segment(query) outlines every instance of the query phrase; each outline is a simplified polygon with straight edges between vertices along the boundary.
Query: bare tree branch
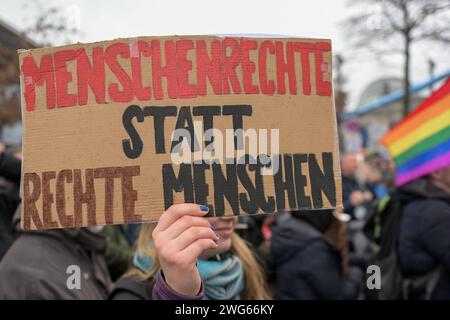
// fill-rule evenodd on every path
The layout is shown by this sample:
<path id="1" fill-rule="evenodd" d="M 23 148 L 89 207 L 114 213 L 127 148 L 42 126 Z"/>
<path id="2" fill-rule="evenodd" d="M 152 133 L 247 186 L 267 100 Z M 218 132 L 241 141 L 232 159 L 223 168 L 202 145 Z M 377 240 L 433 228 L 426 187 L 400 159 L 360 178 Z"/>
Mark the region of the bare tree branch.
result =
<path id="1" fill-rule="evenodd" d="M 24 28 L 24 34 L 33 39 L 43 46 L 49 46 L 60 42 L 67 37 L 79 35 L 80 31 L 76 28 L 70 25 L 67 21 L 70 17 L 67 16 L 68 13 L 64 11 L 63 7 L 49 5 L 45 5 L 40 1 L 35 1 L 31 2 L 34 6 L 31 10 L 36 13 L 29 19 L 30 23 Z"/>
<path id="2" fill-rule="evenodd" d="M 375 56 L 379 56 L 399 53 L 403 54 L 405 63 L 403 67 L 405 96 L 404 103 L 404 113 L 407 113 L 409 106 L 409 68 L 412 45 L 420 41 L 432 41 L 446 44 L 450 43 L 450 0 L 366 0 L 362 1 L 351 1 L 350 5 L 361 9 L 341 24 L 347 34 L 350 44 L 357 50 L 366 50 Z"/>

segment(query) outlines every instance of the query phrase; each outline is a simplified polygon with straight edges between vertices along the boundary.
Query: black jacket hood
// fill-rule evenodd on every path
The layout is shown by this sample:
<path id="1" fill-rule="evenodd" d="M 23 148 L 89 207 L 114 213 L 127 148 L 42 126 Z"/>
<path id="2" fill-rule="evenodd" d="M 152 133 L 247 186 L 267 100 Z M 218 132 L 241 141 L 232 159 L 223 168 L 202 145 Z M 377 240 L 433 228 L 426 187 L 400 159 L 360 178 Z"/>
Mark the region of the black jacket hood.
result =
<path id="1" fill-rule="evenodd" d="M 401 199 L 406 202 L 414 200 L 427 200 L 425 199 L 440 200 L 446 202 L 450 204 L 450 194 L 441 188 L 432 183 L 430 180 L 424 177 L 412 181 L 399 188 L 396 194 Z"/>
<path id="2" fill-rule="evenodd" d="M 277 224 L 273 229 L 272 244 L 271 242 L 273 258 L 281 262 L 291 259 L 292 256 L 303 250 L 315 242 L 320 242 L 327 243 L 331 249 L 335 249 L 332 243 L 317 229 L 304 219 L 300 219 L 288 213 L 278 219 Z"/>

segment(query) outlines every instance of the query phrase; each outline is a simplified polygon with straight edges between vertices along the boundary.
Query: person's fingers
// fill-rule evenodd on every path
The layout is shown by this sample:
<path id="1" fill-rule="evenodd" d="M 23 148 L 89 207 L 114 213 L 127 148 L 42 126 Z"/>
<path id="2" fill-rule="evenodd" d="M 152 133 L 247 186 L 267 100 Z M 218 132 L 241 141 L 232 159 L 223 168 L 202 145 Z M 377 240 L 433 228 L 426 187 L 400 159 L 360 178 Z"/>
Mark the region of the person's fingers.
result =
<path id="1" fill-rule="evenodd" d="M 215 241 L 219 240 L 219 237 L 215 233 L 210 227 L 191 227 L 180 234 L 176 239 L 172 240 L 171 245 L 173 250 L 178 251 L 182 251 L 196 241 L 202 239 L 209 239 Z"/>
<path id="2" fill-rule="evenodd" d="M 213 240 L 209 239 L 199 239 L 191 244 L 183 250 L 178 253 L 178 255 L 184 259 L 187 259 L 187 263 L 189 263 L 196 262 L 197 258 L 206 250 L 210 249 L 214 249 L 218 246 L 217 245 Z"/>
<path id="3" fill-rule="evenodd" d="M 167 239 L 175 239 L 186 230 L 191 227 L 202 227 L 211 228 L 210 222 L 206 219 L 202 217 L 191 216 L 186 214 L 177 220 L 164 231 L 167 235 Z"/>
<path id="4" fill-rule="evenodd" d="M 202 216 L 206 215 L 208 211 L 208 207 L 201 205 L 186 203 L 180 204 L 173 205 L 166 210 L 161 216 L 158 223 L 157 227 L 155 228 L 156 232 L 160 232 L 166 229 L 182 216 L 187 215 L 198 216 Z"/>

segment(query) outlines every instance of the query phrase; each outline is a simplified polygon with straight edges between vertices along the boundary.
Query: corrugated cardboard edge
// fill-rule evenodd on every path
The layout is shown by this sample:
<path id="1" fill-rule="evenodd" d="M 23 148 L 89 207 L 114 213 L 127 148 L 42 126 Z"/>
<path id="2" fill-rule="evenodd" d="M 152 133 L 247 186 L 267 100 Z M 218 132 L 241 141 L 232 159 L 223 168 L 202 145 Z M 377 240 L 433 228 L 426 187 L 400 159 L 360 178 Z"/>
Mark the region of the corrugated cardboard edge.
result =
<path id="1" fill-rule="evenodd" d="M 115 41 L 129 41 L 133 40 L 136 41 L 146 39 L 184 38 L 188 38 L 192 39 L 208 37 L 212 39 L 237 38 L 256 39 L 263 39 L 261 38 L 274 39 L 286 40 L 293 39 L 291 40 L 324 41 L 329 41 L 331 45 L 333 40 L 325 38 L 313 38 L 292 36 L 276 35 L 254 34 L 237 34 L 235 35 L 231 34 L 217 35 L 214 34 L 210 35 L 171 35 L 149 36 L 141 36 L 122 38 L 122 37 L 106 40 L 91 42 L 80 42 L 69 44 L 48 47 L 44 47 L 29 49 L 17 49 L 19 55 L 28 52 L 32 52 L 38 50 L 56 49 L 65 48 L 69 49 L 76 46 L 85 45 L 93 46 L 94 45 L 100 45 L 102 46 L 107 43 Z"/>
<path id="2" fill-rule="evenodd" d="M 343 205 L 343 198 L 342 179 L 341 162 L 341 158 L 339 144 L 339 129 L 337 121 L 337 116 L 335 104 L 335 93 L 334 86 L 333 71 L 331 74 L 332 78 L 331 81 L 332 87 L 332 102 L 333 114 L 335 115 L 334 120 L 334 125 L 336 129 L 334 143 L 334 152 L 337 156 L 336 162 L 338 167 L 338 173 L 335 173 L 335 182 L 338 181 L 340 182 L 340 194 L 335 193 L 338 198 L 337 201 L 341 205 L 334 207 L 337 209 L 343 210 L 344 206 Z M 333 47 L 331 38 L 330 39 L 331 50 Z M 333 50 L 330 51 L 333 52 Z M 332 67 L 333 69 L 333 64 Z"/>
<path id="3" fill-rule="evenodd" d="M 17 53 L 19 57 L 18 61 L 19 65 L 20 90 L 21 112 L 21 119 L 22 125 L 24 122 L 24 111 L 25 113 L 24 107 L 25 103 L 24 102 L 24 82 L 21 70 L 20 54 L 23 53 L 30 51 L 29 49 L 19 49 L 18 48 Z M 24 162 L 22 159 L 21 164 L 21 176 L 19 189 L 20 191 L 20 196 L 24 195 L 23 194 L 23 188 L 24 166 Z M 24 222 L 22 218 L 23 216 L 23 212 L 24 208 L 23 203 L 20 203 L 21 208 L 20 209 L 20 227 L 23 231 L 24 228 L 23 224 Z M 25 135 L 26 126 L 22 126 L 22 137 L 26 136 Z M 22 155 L 23 153 L 25 143 L 25 139 L 22 138 Z"/>

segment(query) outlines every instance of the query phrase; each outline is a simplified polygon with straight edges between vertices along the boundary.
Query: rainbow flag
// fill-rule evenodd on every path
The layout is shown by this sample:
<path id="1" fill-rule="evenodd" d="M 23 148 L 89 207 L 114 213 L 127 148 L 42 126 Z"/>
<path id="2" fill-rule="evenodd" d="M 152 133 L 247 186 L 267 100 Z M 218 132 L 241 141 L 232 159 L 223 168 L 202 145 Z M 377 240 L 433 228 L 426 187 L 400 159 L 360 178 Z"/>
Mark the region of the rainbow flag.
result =
<path id="1" fill-rule="evenodd" d="M 446 167 L 450 165 L 450 76 L 443 86 L 427 99 L 414 111 L 393 128 L 381 139 L 381 143 L 387 147 L 396 164 L 396 185 L 400 186 L 414 179 L 425 175 L 438 169 Z"/>

